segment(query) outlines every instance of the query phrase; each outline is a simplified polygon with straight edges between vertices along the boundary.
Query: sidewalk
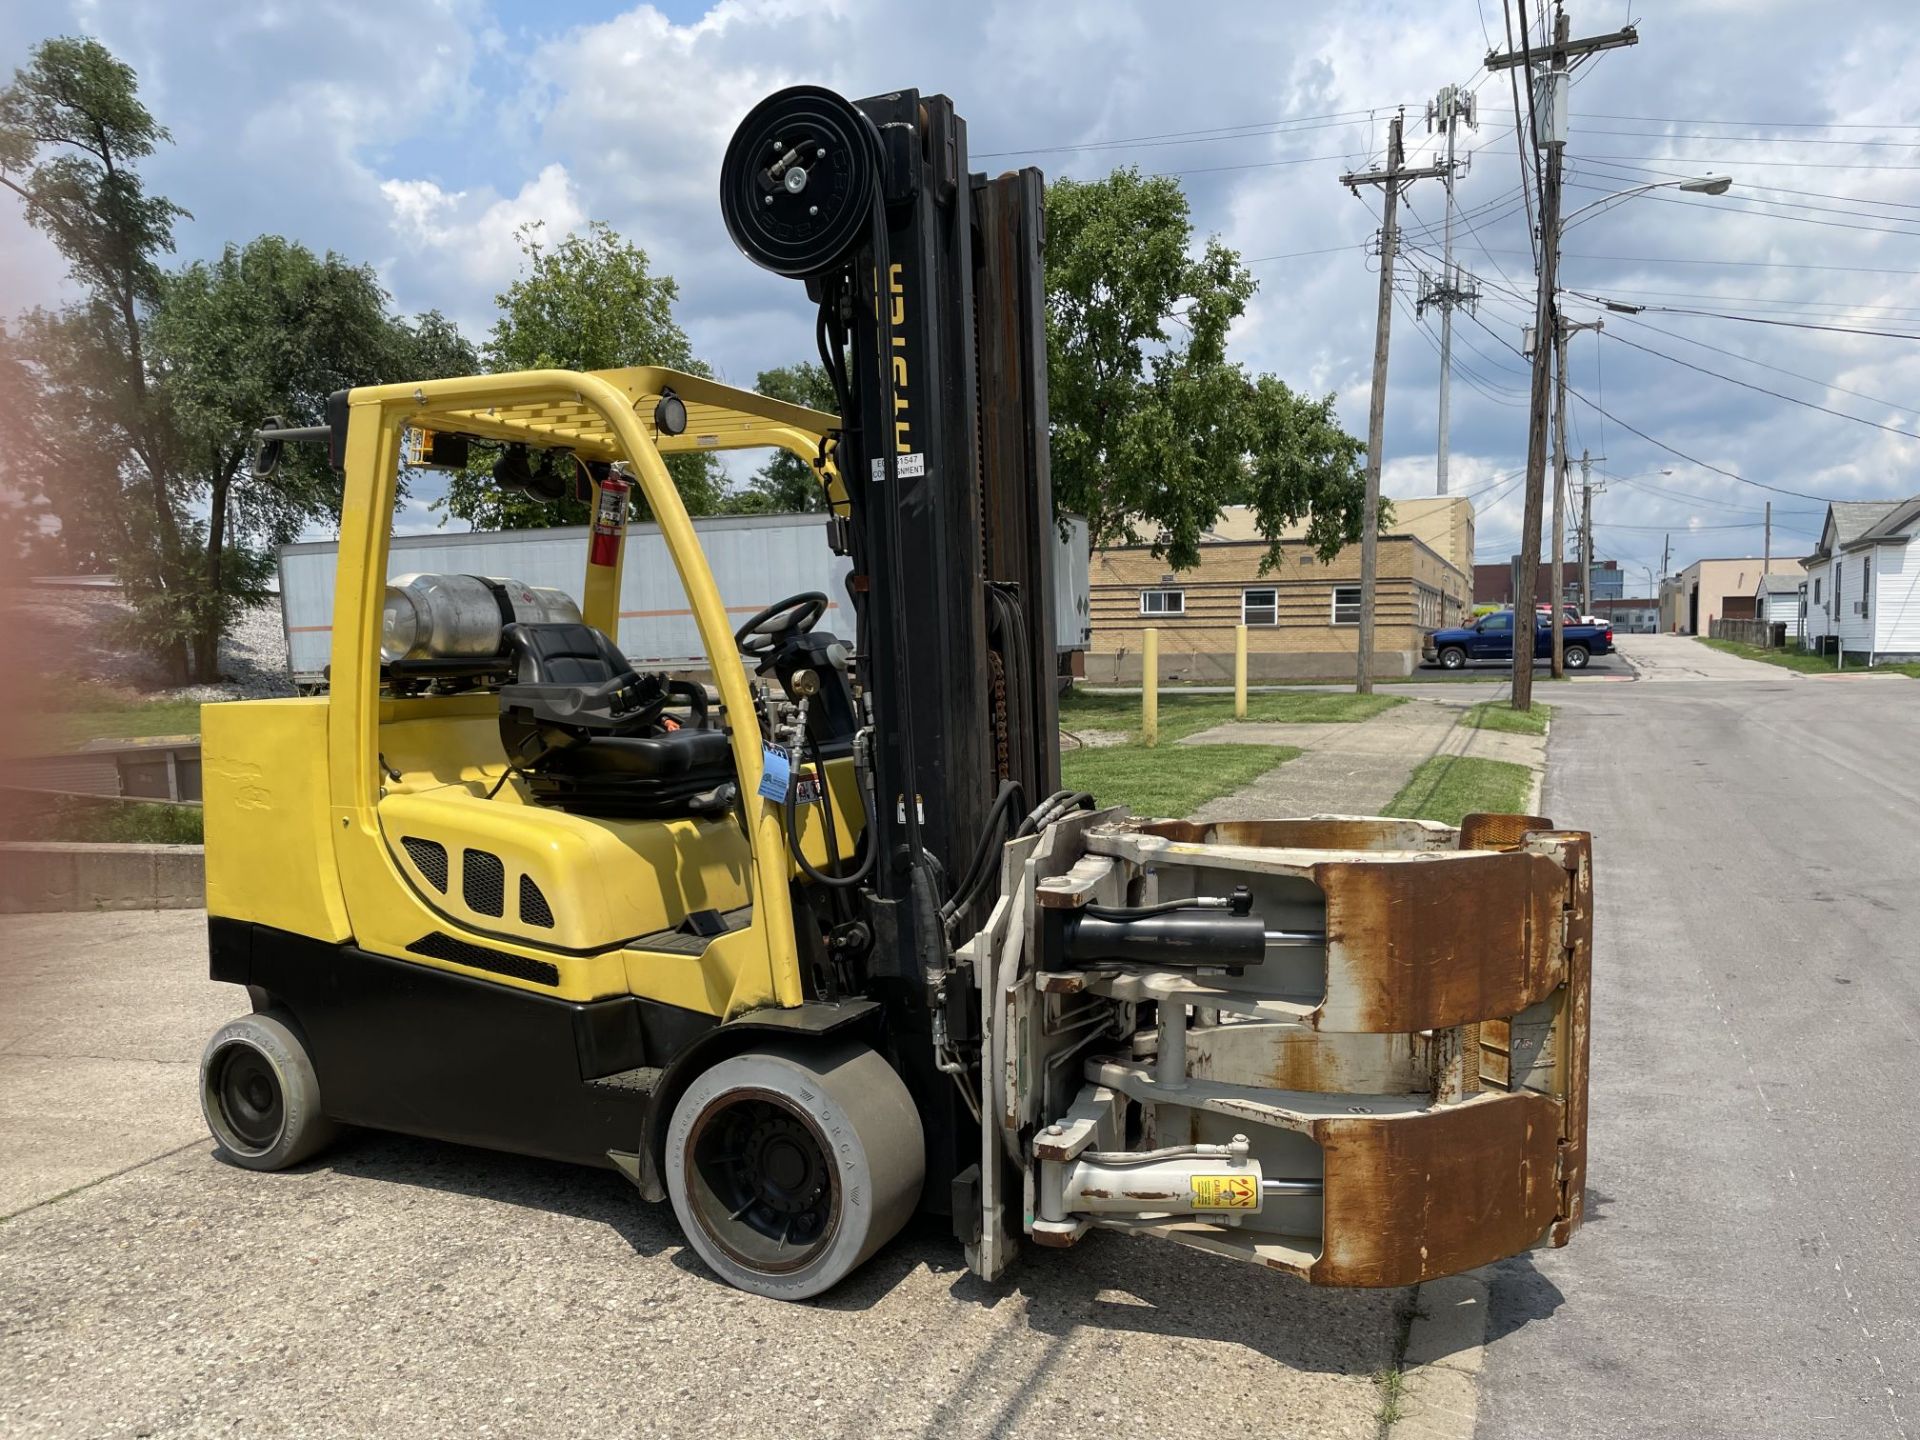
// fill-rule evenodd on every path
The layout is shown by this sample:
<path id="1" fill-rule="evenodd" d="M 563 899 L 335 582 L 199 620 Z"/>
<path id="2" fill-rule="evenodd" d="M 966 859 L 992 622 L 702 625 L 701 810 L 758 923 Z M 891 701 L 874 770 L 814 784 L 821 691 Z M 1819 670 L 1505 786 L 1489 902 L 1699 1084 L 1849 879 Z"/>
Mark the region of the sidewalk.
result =
<path id="1" fill-rule="evenodd" d="M 1185 744 L 1284 744 L 1302 747 L 1305 753 L 1257 778 L 1247 787 L 1208 803 L 1191 818 L 1202 821 L 1328 814 L 1378 814 L 1399 791 L 1419 763 L 1438 751 L 1456 725 L 1462 708 L 1427 700 L 1412 700 L 1358 724 L 1308 725 L 1237 723 L 1217 726 L 1186 738 Z"/>

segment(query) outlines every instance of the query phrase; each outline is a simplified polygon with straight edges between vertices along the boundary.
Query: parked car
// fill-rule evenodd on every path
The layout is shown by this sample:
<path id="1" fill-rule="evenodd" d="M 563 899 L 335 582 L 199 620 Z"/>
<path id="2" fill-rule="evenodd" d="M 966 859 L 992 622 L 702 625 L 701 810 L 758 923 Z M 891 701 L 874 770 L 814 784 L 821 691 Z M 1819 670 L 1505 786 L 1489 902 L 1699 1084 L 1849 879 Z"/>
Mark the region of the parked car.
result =
<path id="1" fill-rule="evenodd" d="M 1508 610 L 1484 615 L 1468 626 L 1428 632 L 1423 641 L 1422 664 L 1456 671 L 1481 661 L 1513 661 L 1514 611 Z M 1585 669 L 1591 658 L 1613 653 L 1613 632 L 1610 624 L 1594 625 L 1562 623 L 1563 656 L 1567 669 Z M 1536 664 L 1550 659 L 1552 643 L 1550 617 L 1536 614 L 1534 656 Z"/>

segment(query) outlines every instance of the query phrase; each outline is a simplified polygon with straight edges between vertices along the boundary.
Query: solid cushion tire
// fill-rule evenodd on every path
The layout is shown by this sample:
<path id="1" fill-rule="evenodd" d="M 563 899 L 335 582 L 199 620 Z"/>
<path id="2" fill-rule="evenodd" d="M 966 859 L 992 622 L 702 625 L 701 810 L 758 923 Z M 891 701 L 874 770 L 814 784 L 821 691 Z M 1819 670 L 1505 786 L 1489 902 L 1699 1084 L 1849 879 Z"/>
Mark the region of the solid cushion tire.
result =
<path id="1" fill-rule="evenodd" d="M 267 1012 L 242 1016 L 222 1026 L 209 1041 L 201 1062 L 200 1089 L 203 1116 L 226 1157 L 239 1166 L 264 1172 L 295 1166 L 315 1154 L 338 1135 L 338 1124 L 325 1116 L 320 1103 L 320 1088 L 311 1057 L 294 1029 L 282 1014 Z M 278 1123 L 270 1137 L 244 1135 L 243 1125 L 228 1113 L 222 1094 L 224 1071 L 234 1062 L 249 1065 L 263 1083 L 270 1083 L 277 1091 Z"/>
<path id="2" fill-rule="evenodd" d="M 779 1046 L 732 1056 L 697 1076 L 678 1100 L 665 1139 L 664 1170 L 668 1194 L 687 1242 L 715 1273 L 735 1287 L 770 1298 L 800 1301 L 825 1292 L 867 1259 L 898 1232 L 916 1207 L 924 1177 L 924 1140 L 919 1115 L 902 1080 L 879 1054 L 861 1044 Z M 706 1127 L 730 1108 L 758 1097 L 779 1097 L 821 1142 L 832 1185 L 830 1230 L 818 1250 L 792 1269 L 773 1271 L 746 1262 L 721 1243 L 710 1229 L 713 1201 L 690 1157 Z M 703 1187 L 696 1203 L 694 1187 Z"/>

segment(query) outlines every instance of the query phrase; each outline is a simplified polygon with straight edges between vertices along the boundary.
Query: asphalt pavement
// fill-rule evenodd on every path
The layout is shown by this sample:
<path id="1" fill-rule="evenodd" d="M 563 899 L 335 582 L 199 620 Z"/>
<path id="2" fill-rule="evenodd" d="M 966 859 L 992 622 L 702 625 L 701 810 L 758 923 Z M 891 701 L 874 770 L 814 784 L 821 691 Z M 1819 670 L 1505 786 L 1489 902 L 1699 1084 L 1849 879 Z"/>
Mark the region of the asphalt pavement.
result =
<path id="1" fill-rule="evenodd" d="M 1718 654 L 1686 638 L 1629 637 L 1641 684 L 1556 688 L 1545 809 L 1557 822 L 1593 831 L 1596 902 L 1588 1220 L 1569 1247 L 1495 1267 L 1479 1413 L 1481 1440 L 1683 1437 L 1900 1437 L 1920 1435 L 1920 1105 L 1920 682 L 1893 677 L 1811 678 Z"/>

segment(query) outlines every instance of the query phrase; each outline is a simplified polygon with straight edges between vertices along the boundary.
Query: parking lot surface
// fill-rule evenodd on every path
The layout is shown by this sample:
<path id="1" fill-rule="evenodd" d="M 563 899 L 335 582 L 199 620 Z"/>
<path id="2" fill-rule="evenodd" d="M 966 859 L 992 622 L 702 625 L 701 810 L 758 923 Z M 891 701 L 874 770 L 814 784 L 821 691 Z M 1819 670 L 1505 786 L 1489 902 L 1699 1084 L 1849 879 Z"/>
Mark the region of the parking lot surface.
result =
<path id="1" fill-rule="evenodd" d="M 205 980 L 203 917 L 181 912 L 11 917 L 0 922 L 0 979 L 11 999 L 0 1026 L 0 1432 L 9 1436 L 366 1434 L 936 1436 L 1118 1433 L 1167 1436 L 1252 1426 L 1264 1437 L 1373 1437 L 1380 1399 L 1371 1375 L 1392 1358 L 1405 1292 L 1326 1292 L 1160 1243 L 1101 1234 L 1066 1252 L 1031 1250 L 1003 1283 L 973 1279 L 938 1222 L 914 1226 L 845 1285 L 811 1305 L 782 1305 L 723 1287 L 684 1249 L 669 1209 L 646 1205 L 618 1175 L 400 1137 L 358 1132 L 296 1171 L 261 1176 L 220 1161 L 197 1113 L 197 1058 L 208 1034 L 247 1003 L 241 991 Z"/>

